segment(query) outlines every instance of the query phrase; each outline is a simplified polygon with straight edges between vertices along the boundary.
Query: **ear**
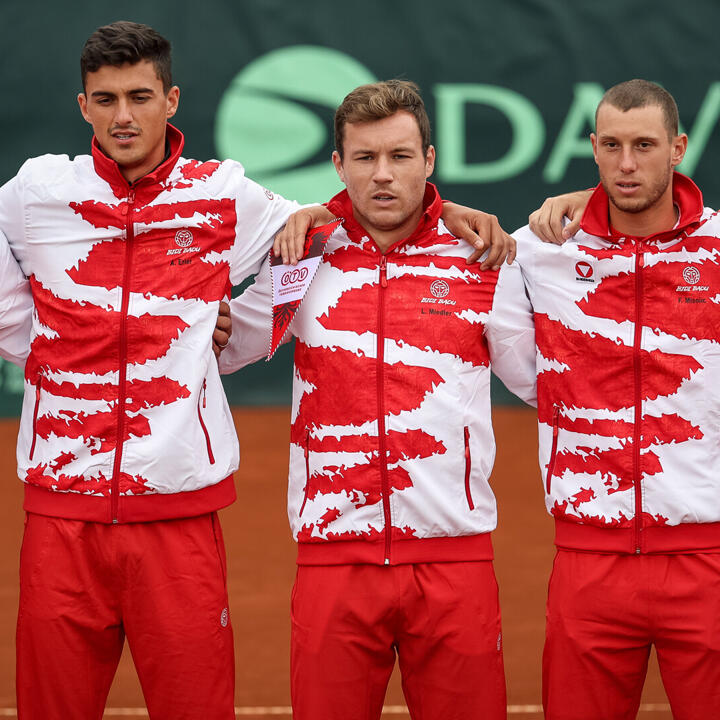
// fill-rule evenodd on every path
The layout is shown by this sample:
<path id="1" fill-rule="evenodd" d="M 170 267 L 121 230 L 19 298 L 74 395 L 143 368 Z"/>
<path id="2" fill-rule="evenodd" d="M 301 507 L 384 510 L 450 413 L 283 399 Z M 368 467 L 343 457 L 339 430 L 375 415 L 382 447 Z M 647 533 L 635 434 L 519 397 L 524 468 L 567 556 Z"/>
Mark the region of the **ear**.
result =
<path id="1" fill-rule="evenodd" d="M 434 170 L 435 163 L 435 159 L 436 155 L 434 146 L 430 145 L 428 148 L 426 155 L 426 160 L 425 175 L 426 179 L 430 177 Z"/>
<path id="2" fill-rule="evenodd" d="M 597 149 L 597 137 L 595 133 L 591 133 L 590 138 L 592 146 L 594 159 L 597 165 L 598 162 Z"/>
<path id="3" fill-rule="evenodd" d="M 172 117 L 176 114 L 178 108 L 180 91 L 178 86 L 174 86 L 169 89 L 166 99 L 167 101 L 167 107 L 166 116 L 168 119 Z"/>
<path id="4" fill-rule="evenodd" d="M 91 123 L 91 120 L 87 112 L 87 96 L 83 93 L 79 93 L 77 98 L 81 113 L 86 122 Z"/>
<path id="5" fill-rule="evenodd" d="M 675 136 L 672 140 L 672 148 L 671 163 L 672 167 L 675 167 L 681 163 L 687 150 L 688 137 L 685 133 Z"/>
<path id="6" fill-rule="evenodd" d="M 341 181 L 344 183 L 346 183 L 343 170 L 342 161 L 338 152 L 339 151 L 333 151 L 332 157 L 332 161 L 335 167 L 337 173 Z"/>

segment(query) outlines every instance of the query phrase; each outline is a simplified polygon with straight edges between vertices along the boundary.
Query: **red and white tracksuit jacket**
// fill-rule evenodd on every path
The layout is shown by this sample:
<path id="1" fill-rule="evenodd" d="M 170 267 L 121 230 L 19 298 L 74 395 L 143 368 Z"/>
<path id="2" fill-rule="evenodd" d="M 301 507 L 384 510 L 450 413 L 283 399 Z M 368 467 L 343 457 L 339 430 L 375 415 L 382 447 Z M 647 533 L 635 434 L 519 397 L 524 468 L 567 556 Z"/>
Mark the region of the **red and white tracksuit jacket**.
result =
<path id="1" fill-rule="evenodd" d="M 26 482 L 25 510 L 47 515 L 103 522 L 130 522 L 196 515 L 226 506 L 235 498 L 231 475 L 238 465 L 239 453 L 235 431 L 210 345 L 220 300 L 229 295 L 229 287 L 257 271 L 275 233 L 297 206 L 250 182 L 239 163 L 189 160 L 182 157 L 183 135 L 168 125 L 169 157 L 152 172 L 129 186 L 115 163 L 93 142 L 91 156 L 43 156 L 27 161 L 16 176 L 0 189 L 0 227 L 31 286 L 35 308 L 18 447 L 19 476 Z M 3 299 L 13 290 L 3 286 Z"/>
<path id="2" fill-rule="evenodd" d="M 547 508 L 556 520 L 556 543 L 560 548 L 619 553 L 720 551 L 720 262 L 720 218 L 703 204 L 701 192 L 688 178 L 675 173 L 673 189 L 680 220 L 672 230 L 644 238 L 624 237 L 609 227 L 607 195 L 599 185 L 586 209 L 580 231 L 561 247 L 539 242 L 526 227 L 517 232 L 518 255 L 536 325 L 538 375 L 539 457 L 545 484 Z"/>
<path id="3" fill-rule="evenodd" d="M 465 264 L 472 248 L 449 233 L 440 219 L 442 203 L 434 187 L 428 183 L 422 220 L 411 236 L 391 247 L 384 255 L 355 220 L 346 191 L 332 199 L 328 207 L 344 224 L 331 236 L 313 282 L 289 329 L 296 338 L 289 479 L 288 511 L 293 534 L 299 543 L 299 564 L 398 563 L 491 559 L 490 533 L 496 526 L 496 503 L 488 482 L 495 451 L 490 414 L 490 364 L 513 392 L 534 403 L 534 336 L 531 316 L 515 310 L 514 295 L 524 293 L 518 267 L 505 267 L 500 273 Z M 234 334 L 220 361 L 222 372 L 232 371 L 267 354 L 271 324 L 271 285 L 267 266 L 250 289 L 231 303 Z"/>

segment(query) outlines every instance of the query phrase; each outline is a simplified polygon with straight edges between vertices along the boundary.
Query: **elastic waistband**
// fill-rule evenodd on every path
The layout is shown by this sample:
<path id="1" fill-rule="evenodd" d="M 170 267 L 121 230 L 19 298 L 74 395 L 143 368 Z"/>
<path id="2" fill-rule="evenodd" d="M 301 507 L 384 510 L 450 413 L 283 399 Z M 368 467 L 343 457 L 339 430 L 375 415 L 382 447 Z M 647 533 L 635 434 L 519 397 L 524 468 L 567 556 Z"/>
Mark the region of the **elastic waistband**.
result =
<path id="1" fill-rule="evenodd" d="M 392 541 L 389 559 L 385 557 L 385 543 L 383 539 L 368 540 L 298 542 L 297 565 L 379 564 L 394 565 L 417 563 L 493 560 L 493 551 L 490 534 L 484 533 L 479 535 L 452 537 L 400 539 Z"/>
<path id="2" fill-rule="evenodd" d="M 555 543 L 558 548 L 589 552 L 626 553 L 659 553 L 670 554 L 720 551 L 720 523 L 686 523 L 674 525 L 643 527 L 639 534 L 639 543 L 633 527 L 618 528 L 576 524 L 556 519 L 555 528 Z"/>
<path id="3" fill-rule="evenodd" d="M 121 495 L 118 499 L 117 523 L 146 522 L 202 515 L 230 505 L 237 498 L 232 474 L 218 483 L 193 491 L 166 494 L 154 493 L 139 495 Z M 25 483 L 24 511 L 48 516 L 105 523 L 112 523 L 111 510 L 111 500 L 109 496 L 97 496 L 78 493 L 53 491 Z"/>

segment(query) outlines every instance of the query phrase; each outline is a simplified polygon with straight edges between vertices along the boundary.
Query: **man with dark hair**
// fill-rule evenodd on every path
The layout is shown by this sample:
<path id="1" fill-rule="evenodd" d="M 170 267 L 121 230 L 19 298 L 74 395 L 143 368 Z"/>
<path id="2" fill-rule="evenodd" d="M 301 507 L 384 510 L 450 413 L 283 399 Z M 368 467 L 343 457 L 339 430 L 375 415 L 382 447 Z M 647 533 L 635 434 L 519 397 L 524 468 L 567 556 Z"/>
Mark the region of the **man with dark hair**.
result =
<path id="1" fill-rule="evenodd" d="M 232 475 L 238 464 L 238 443 L 210 344 L 219 306 L 230 287 L 257 269 L 276 232 L 296 206 L 246 179 L 239 163 L 190 161 L 182 157 L 183 135 L 167 122 L 178 109 L 179 89 L 170 83 L 170 44 L 149 28 L 132 23 L 117 23 L 94 32 L 83 53 L 83 92 L 77 97 L 81 111 L 94 130 L 91 156 L 46 156 L 27 161 L 16 176 L 0 189 L 0 226 L 31 287 L 35 309 L 18 448 L 19 475 L 25 482 L 26 527 L 21 561 L 17 651 L 18 715 L 22 718 L 99 718 L 127 635 L 151 717 L 234 718 L 233 640 L 228 613 L 224 551 L 216 511 L 235 500 Z"/>
<path id="2" fill-rule="evenodd" d="M 549 587 L 543 697 L 547 720 L 632 720 L 637 714 L 650 651 L 654 645 L 674 719 L 720 718 L 720 479 L 717 471 L 720 394 L 720 284 L 717 269 L 720 252 L 720 218 L 704 205 L 702 195 L 690 179 L 673 170 L 683 159 L 688 137 L 677 133 L 677 111 L 672 96 L 655 84 L 635 79 L 608 90 L 598 107 L 595 133 L 590 136 L 601 182 L 577 208 L 576 197 L 550 200 L 517 235 L 519 260 L 535 320 L 538 356 L 538 402 L 540 459 L 545 481 L 546 507 L 555 519 L 557 554 Z M 563 246 L 540 243 L 531 231 L 562 233 L 559 221 L 571 202 L 573 222 Z"/>
<path id="3" fill-rule="evenodd" d="M 490 535 L 496 524 L 495 500 L 488 482 L 495 451 L 490 414 L 490 366 L 515 393 L 533 402 L 535 372 L 532 318 L 515 312 L 515 295 L 524 291 L 517 267 L 505 265 L 501 271 L 465 264 L 469 246 L 448 231 L 441 218 L 442 200 L 428 178 L 434 170 L 435 150 L 422 130 L 430 126 L 416 85 L 398 80 L 365 85 L 348 94 L 336 113 L 337 147 L 332 160 L 347 189 L 331 199 L 327 206 L 343 223 L 326 226 L 327 245 L 311 286 L 289 328 L 296 338 L 288 500 L 288 515 L 298 546 L 298 567 L 292 602 L 291 695 L 295 720 L 374 720 L 380 717 L 387 684 L 397 655 L 411 717 L 445 720 L 502 720 L 506 713 L 500 618 Z M 273 326 L 271 268 L 265 267 L 252 287 L 231 303 L 235 335 L 220 361 L 224 373 L 265 356 Z"/>
<path id="4" fill-rule="evenodd" d="M 82 57 L 83 92 L 77 97 L 81 112 L 94 131 L 91 155 L 75 157 L 47 155 L 29 160 L 0 191 L 0 228 L 31 287 L 35 310 L 18 447 L 19 476 L 25 483 L 26 525 L 20 569 L 20 607 L 17 636 L 18 716 L 25 719 L 99 719 L 127 635 L 151 718 L 233 719 L 233 645 L 227 599 L 224 549 L 216 511 L 235 500 L 232 473 L 237 469 L 240 450 L 210 344 L 219 307 L 231 287 L 258 270 L 277 230 L 297 206 L 250 181 L 239 163 L 189 160 L 182 156 L 184 136 L 168 122 L 178 109 L 179 89 L 171 83 L 169 43 L 148 26 L 120 21 L 99 29 L 88 39 Z M 303 217 L 329 218 L 326 209 L 307 210 Z M 14 294 L 17 281 L 2 287 Z M 12 311 L 1 318 L 12 325 Z"/>

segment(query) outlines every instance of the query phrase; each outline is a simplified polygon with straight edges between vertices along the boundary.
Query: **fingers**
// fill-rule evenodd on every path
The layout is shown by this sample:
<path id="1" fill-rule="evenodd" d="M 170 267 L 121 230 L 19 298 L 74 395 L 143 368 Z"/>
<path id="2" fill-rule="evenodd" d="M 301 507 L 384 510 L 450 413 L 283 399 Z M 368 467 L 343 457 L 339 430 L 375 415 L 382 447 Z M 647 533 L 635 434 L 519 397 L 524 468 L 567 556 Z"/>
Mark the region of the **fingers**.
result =
<path id="1" fill-rule="evenodd" d="M 219 358 L 220 354 L 229 342 L 232 332 L 232 323 L 230 315 L 230 308 L 227 302 L 221 301 L 219 308 L 219 313 L 216 322 L 216 326 L 212 336 L 212 345 L 215 356 Z"/>
<path id="2" fill-rule="evenodd" d="M 277 232 L 273 245 L 273 253 L 276 257 L 281 256 L 284 264 L 296 265 L 304 253 L 306 236 L 310 229 L 330 222 L 335 219 L 332 213 L 322 205 L 317 205 L 299 210 L 289 217 L 286 224 Z"/>
<path id="3" fill-rule="evenodd" d="M 554 244 L 562 244 L 565 239 L 562 234 L 563 228 L 562 222 L 568 207 L 561 198 L 547 198 L 539 209 L 534 211 L 529 218 L 530 230 L 543 241 Z"/>
<path id="4" fill-rule="evenodd" d="M 566 224 L 562 231 L 562 235 L 563 239 L 567 240 L 573 236 L 579 231 L 581 222 L 581 216 L 580 216 L 573 220 L 572 220 Z"/>
<path id="5" fill-rule="evenodd" d="M 296 265 L 303 253 L 306 235 L 311 226 L 312 218 L 305 210 L 301 210 L 289 217 L 287 222 L 276 235 L 273 246 L 273 252 L 276 257 L 281 256 L 284 264 Z"/>

